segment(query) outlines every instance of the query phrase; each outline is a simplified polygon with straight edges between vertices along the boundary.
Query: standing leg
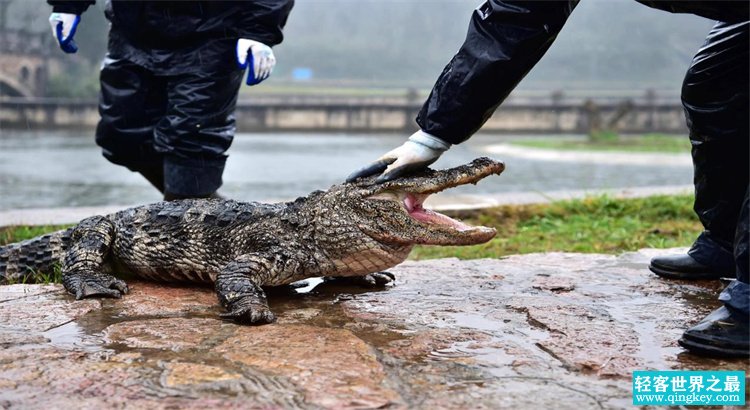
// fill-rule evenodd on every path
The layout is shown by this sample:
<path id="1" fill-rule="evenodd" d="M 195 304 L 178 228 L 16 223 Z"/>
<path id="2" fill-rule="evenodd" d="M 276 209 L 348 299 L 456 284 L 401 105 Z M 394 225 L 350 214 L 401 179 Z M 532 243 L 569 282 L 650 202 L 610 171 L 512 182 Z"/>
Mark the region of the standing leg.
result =
<path id="1" fill-rule="evenodd" d="M 231 144 L 236 129 L 234 114 L 238 91 L 244 71 L 235 70 L 228 72 L 202 72 L 168 77 L 168 95 L 169 107 L 165 116 L 157 125 L 155 135 L 155 149 L 164 156 L 165 197 L 170 198 L 193 197 L 207 197 L 214 193 L 222 184 L 222 176 L 226 159 L 225 153 Z"/>
<path id="2" fill-rule="evenodd" d="M 150 71 L 127 60 L 108 57 L 105 59 L 100 75 L 100 91 L 99 110 L 101 118 L 96 131 L 96 143 L 102 147 L 104 157 L 113 163 L 125 166 L 132 171 L 140 173 L 162 193 L 164 189 L 163 156 L 154 149 L 154 130 L 156 125 L 162 118 L 166 110 L 166 86 L 163 80 L 154 76 Z"/>
<path id="3" fill-rule="evenodd" d="M 66 290 L 78 299 L 93 296 L 120 297 L 129 291 L 124 281 L 115 278 L 107 273 L 110 270 L 107 261 L 114 234 L 114 226 L 112 222 L 104 217 L 96 216 L 84 220 L 75 227 L 71 235 L 70 246 L 64 258 L 62 270 L 62 281 Z"/>
<path id="4" fill-rule="evenodd" d="M 716 310 L 696 325 L 685 331 L 678 343 L 695 354 L 718 356 L 736 356 L 743 357 L 750 356 L 750 281 L 748 277 L 748 266 L 750 262 L 750 255 L 748 251 L 750 244 L 749 232 L 750 223 L 748 194 L 750 194 L 750 187 L 746 192 L 736 233 L 735 252 L 737 275 L 737 279 L 731 282 L 718 297 L 725 305 Z"/>
<path id="5" fill-rule="evenodd" d="M 749 271 L 750 257 L 750 202 L 749 198 L 750 194 L 750 187 L 748 187 L 745 196 L 740 217 L 737 228 L 734 252 L 736 263 L 736 267 L 737 277 L 721 294 L 719 298 L 731 312 L 743 318 L 746 323 L 750 318 L 750 275 Z"/>
<path id="6" fill-rule="evenodd" d="M 682 98 L 690 134 L 694 167 L 695 201 L 694 208 L 705 229 L 697 239 L 687 254 L 652 258 L 650 269 L 658 275 L 669 278 L 692 279 L 709 279 L 735 276 L 735 264 L 733 252 L 736 226 L 748 182 L 748 143 L 750 138 L 748 128 L 748 22 L 734 24 L 718 23 L 709 34 L 705 43 L 694 58 L 683 83 Z"/>
<path id="7" fill-rule="evenodd" d="M 721 294 L 719 299 L 725 304 L 690 329 L 686 330 L 678 343 L 695 354 L 722 356 L 750 356 L 750 312 L 748 308 L 750 293 L 748 282 L 748 198 L 750 122 L 750 86 L 748 81 L 750 50 L 749 21 L 734 24 L 718 23 L 710 33 L 706 42 L 694 59 L 683 86 L 683 101 L 685 106 L 693 149 L 696 194 L 695 209 L 705 229 L 689 251 L 689 256 L 700 265 L 722 269 L 731 269 L 738 277 Z"/>

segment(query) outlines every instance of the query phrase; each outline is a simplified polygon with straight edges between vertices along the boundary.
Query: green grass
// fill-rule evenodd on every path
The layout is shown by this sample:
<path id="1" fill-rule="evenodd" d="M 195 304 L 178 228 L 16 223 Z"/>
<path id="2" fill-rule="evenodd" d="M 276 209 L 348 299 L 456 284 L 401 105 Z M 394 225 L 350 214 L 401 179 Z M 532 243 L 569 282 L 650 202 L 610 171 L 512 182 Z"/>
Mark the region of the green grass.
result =
<path id="1" fill-rule="evenodd" d="M 0 246 L 10 243 L 18 242 L 29 239 L 59 230 L 68 228 L 73 225 L 45 225 L 41 226 L 18 226 L 0 227 Z"/>
<path id="2" fill-rule="evenodd" d="M 482 245 L 462 247 L 435 247 L 417 246 L 411 255 L 411 259 L 425 259 L 447 257 L 470 259 L 529 253 L 554 251 L 615 254 L 647 247 L 664 248 L 690 245 L 702 228 L 692 210 L 692 196 L 658 196 L 635 199 L 617 199 L 605 196 L 593 197 L 581 200 L 562 201 L 549 204 L 521 205 L 511 205 L 473 211 L 456 212 L 452 214 L 472 224 L 496 227 L 498 234 L 492 241 Z M 21 226 L 0 229 L 0 245 L 26 239 L 63 228 L 65 226 L 51 226 L 33 227 Z"/>
<path id="3" fill-rule="evenodd" d="M 583 139 L 548 138 L 532 139 L 523 139 L 513 140 L 510 144 L 528 147 L 558 150 L 585 150 L 608 151 L 653 152 L 676 153 L 689 153 L 691 145 L 687 136 L 677 136 L 657 134 L 650 134 L 639 136 L 619 136 L 615 134 L 607 133 L 589 140 Z"/>
<path id="4" fill-rule="evenodd" d="M 31 273 L 27 274 L 20 280 L 9 279 L 5 282 L 0 282 L 0 284 L 7 285 L 32 283 L 39 284 L 62 283 L 62 274 L 61 267 L 58 263 L 53 266 L 53 271 L 48 273 L 30 270 Z"/>
<path id="5" fill-rule="evenodd" d="M 20 226 L 0 227 L 0 246 L 29 239 L 52 232 L 70 227 L 72 225 L 46 225 L 42 226 Z M 3 284 L 25 283 L 33 278 L 33 283 L 61 283 L 62 279 L 61 266 L 55 265 L 52 272 L 36 272 L 29 275 L 25 276 L 23 280 L 17 281 L 10 280 Z"/>
<path id="6" fill-rule="evenodd" d="M 664 248 L 690 245 L 702 228 L 692 210 L 692 196 L 659 196 L 637 199 L 618 199 L 605 196 L 537 205 L 505 206 L 471 212 L 465 212 L 455 215 L 469 223 L 495 227 L 499 234 L 491 241 L 482 245 L 463 247 L 417 247 L 411 254 L 411 259 L 424 259 L 450 257 L 469 259 L 506 256 L 506 255 L 554 251 L 615 254 L 647 247 Z"/>

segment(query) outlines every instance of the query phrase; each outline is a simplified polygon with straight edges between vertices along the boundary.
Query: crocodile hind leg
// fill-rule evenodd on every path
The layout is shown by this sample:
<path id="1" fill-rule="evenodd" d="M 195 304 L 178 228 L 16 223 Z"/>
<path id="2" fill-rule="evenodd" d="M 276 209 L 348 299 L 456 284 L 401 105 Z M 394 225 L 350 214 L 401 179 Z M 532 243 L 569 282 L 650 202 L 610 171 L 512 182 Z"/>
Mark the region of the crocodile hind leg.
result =
<path id="1" fill-rule="evenodd" d="M 106 273 L 109 269 L 107 261 L 114 236 L 114 226 L 110 220 L 100 216 L 84 219 L 74 230 L 71 236 L 71 243 L 63 261 L 62 280 L 65 289 L 79 300 L 88 297 L 98 296 L 119 298 L 128 292 L 126 283 Z"/>
<path id="2" fill-rule="evenodd" d="M 263 282 L 263 278 L 270 274 L 273 263 L 268 259 L 258 255 L 249 254 L 241 256 L 229 264 L 219 273 L 215 282 L 215 287 L 220 303 L 229 312 L 219 315 L 223 318 L 231 319 L 240 323 L 261 324 L 274 322 L 276 318 L 269 308 L 264 291 L 260 286 Z"/>

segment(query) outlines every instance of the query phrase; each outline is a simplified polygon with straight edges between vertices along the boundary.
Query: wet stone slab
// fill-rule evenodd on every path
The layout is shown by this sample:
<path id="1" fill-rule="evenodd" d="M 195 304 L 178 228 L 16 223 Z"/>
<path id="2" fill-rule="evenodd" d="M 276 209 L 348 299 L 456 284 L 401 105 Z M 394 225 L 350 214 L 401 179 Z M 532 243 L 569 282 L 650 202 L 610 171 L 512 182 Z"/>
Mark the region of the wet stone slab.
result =
<path id="1" fill-rule="evenodd" d="M 552 253 L 468 261 L 449 259 L 405 263 L 391 271 L 398 277 L 395 285 L 382 289 L 363 289 L 324 283 L 305 293 L 279 290 L 269 292 L 270 303 L 279 318 L 277 323 L 252 328 L 217 319 L 220 309 L 211 289 L 131 281 L 131 293 L 122 299 L 75 301 L 57 285 L 16 285 L 0 287 L 0 408 L 46 409 L 51 408 L 329 408 L 333 409 L 398 408 L 571 408 L 631 408 L 630 375 L 634 369 L 725 369 L 750 371 L 748 362 L 698 358 L 686 353 L 675 343 L 684 329 L 718 306 L 716 297 L 722 286 L 715 281 L 690 282 L 661 280 L 645 269 L 650 256 L 670 251 L 647 250 L 618 256 Z"/>

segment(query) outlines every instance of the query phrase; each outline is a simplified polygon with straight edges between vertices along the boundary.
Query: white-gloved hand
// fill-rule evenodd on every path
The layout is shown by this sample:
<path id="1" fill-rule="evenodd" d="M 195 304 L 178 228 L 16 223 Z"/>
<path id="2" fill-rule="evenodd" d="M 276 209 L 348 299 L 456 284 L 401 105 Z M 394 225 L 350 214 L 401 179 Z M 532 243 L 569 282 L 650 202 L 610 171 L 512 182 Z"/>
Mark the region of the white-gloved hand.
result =
<path id="1" fill-rule="evenodd" d="M 249 67 L 246 84 L 250 86 L 257 84 L 268 78 L 271 74 L 276 63 L 274 53 L 270 47 L 260 42 L 254 40 L 241 38 L 237 41 L 236 50 L 236 57 L 239 67 L 243 69 Z"/>
<path id="2" fill-rule="evenodd" d="M 62 50 L 67 53 L 73 53 L 77 52 L 78 48 L 74 40 L 74 36 L 78 25 L 81 19 L 80 15 L 65 13 L 60 13 L 54 12 L 50 15 L 49 20 L 53 35 Z"/>
<path id="3" fill-rule="evenodd" d="M 385 182 L 399 177 L 407 173 L 425 168 L 437 160 L 442 154 L 450 148 L 450 144 L 421 130 L 415 133 L 402 145 L 388 152 L 369 165 L 353 173 L 347 179 L 348 183 L 360 178 L 382 173 L 377 179 L 377 183 Z"/>

